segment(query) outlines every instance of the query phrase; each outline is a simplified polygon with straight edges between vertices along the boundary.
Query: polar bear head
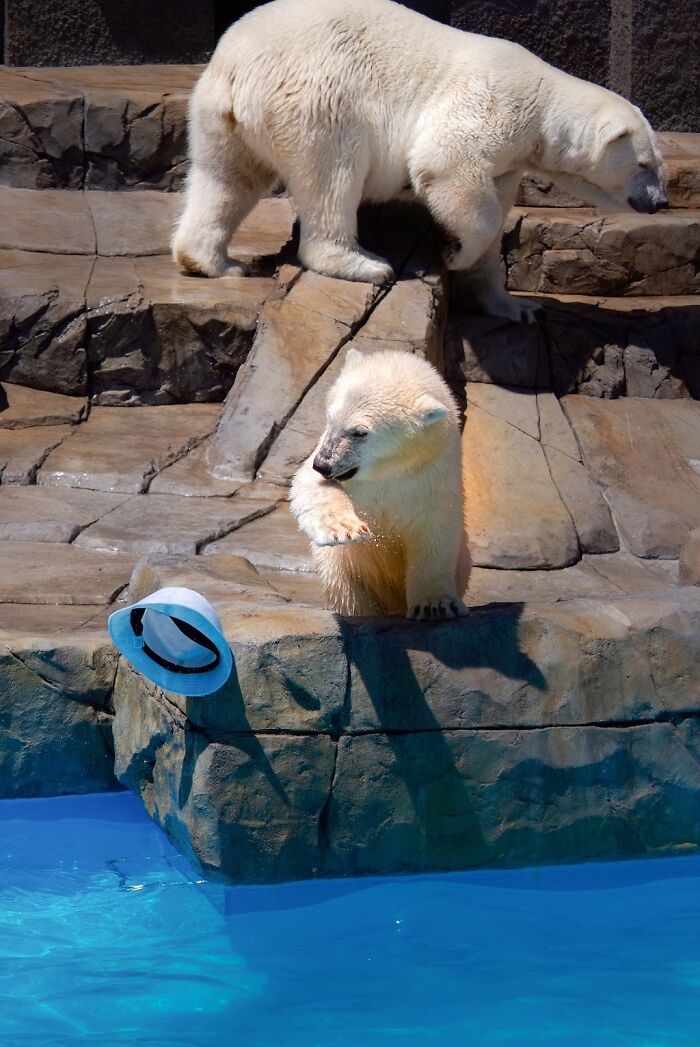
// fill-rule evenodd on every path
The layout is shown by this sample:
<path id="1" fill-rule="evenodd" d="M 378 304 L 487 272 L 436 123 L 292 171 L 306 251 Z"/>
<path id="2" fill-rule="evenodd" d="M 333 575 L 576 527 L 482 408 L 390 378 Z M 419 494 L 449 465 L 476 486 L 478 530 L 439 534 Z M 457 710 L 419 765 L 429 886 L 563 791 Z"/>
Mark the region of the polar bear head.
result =
<path id="1" fill-rule="evenodd" d="M 544 165 L 561 187 L 599 208 L 616 211 L 629 209 L 652 214 L 668 205 L 661 153 L 652 128 L 639 109 L 620 96 L 594 85 L 584 84 L 580 100 L 567 109 L 566 132 L 557 134 L 543 157 Z"/>
<path id="2" fill-rule="evenodd" d="M 377 478 L 386 472 L 392 476 L 413 471 L 442 454 L 451 434 L 458 436 L 457 408 L 446 385 L 434 368 L 419 355 L 393 350 L 365 354 L 351 348 L 346 355 L 345 365 L 328 395 L 326 426 L 313 459 L 313 468 L 326 478 L 344 482 L 358 475 L 358 479 Z"/>

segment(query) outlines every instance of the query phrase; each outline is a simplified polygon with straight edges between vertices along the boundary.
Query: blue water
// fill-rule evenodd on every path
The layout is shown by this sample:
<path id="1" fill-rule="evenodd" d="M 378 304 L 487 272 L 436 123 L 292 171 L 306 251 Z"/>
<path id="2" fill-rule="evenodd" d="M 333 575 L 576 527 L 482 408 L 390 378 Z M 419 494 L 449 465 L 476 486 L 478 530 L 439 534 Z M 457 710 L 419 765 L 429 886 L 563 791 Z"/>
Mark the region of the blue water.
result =
<path id="1" fill-rule="evenodd" d="M 0 802 L 0 1044 L 40 1047 L 137 1044 L 289 1047 L 520 1044 L 586 1045 L 700 1045 L 700 857 L 603 865 L 228 889 L 201 882 L 128 793 L 94 797 Z"/>

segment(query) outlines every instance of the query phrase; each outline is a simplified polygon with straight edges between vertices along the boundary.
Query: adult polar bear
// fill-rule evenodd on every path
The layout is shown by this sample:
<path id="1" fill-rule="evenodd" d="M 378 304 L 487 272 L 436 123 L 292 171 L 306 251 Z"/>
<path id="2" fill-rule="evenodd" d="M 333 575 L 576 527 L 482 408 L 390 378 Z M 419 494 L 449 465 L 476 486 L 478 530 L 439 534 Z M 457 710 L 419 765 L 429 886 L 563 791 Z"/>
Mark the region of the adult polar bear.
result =
<path id="1" fill-rule="evenodd" d="M 184 270 L 212 277 L 244 271 L 227 257 L 227 246 L 233 231 L 277 177 L 282 177 L 294 199 L 301 222 L 300 258 L 307 267 L 330 276 L 381 283 L 392 276 L 389 263 L 362 250 L 357 243 L 357 208 L 362 200 L 383 202 L 409 191 L 423 201 L 456 244 L 447 261 L 452 270 L 474 270 L 478 306 L 489 314 L 527 320 L 533 308 L 505 292 L 498 264 L 502 225 L 524 170 L 543 172 L 571 193 L 605 209 L 652 212 L 667 205 L 660 156 L 651 128 L 638 109 L 614 93 L 561 72 L 515 44 L 446 27 L 388 0 L 275 0 L 246 15 L 226 32 L 195 88 L 190 105 L 190 166 L 185 208 L 173 241 L 174 257 Z"/>

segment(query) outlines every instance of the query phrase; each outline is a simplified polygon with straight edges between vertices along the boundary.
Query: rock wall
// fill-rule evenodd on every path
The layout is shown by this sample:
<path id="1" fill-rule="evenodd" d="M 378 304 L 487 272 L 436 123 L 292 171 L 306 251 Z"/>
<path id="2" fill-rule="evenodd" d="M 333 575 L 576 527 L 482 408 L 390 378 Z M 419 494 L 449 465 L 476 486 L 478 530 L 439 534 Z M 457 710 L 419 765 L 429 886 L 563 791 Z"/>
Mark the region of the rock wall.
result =
<path id="1" fill-rule="evenodd" d="M 207 875 L 237 883 L 497 865 L 513 865 L 671 853 L 697 847 L 700 840 L 700 704 L 696 668 L 700 651 L 700 590 L 689 588 L 638 596 L 574 600 L 562 603 L 479 606 L 467 620 L 422 627 L 396 621 L 341 621 L 327 611 L 286 602 L 260 576 L 227 600 L 224 579 L 232 564 L 212 557 L 188 565 L 152 567 L 132 580 L 132 598 L 158 584 L 196 584 L 216 598 L 235 658 L 235 672 L 226 688 L 205 699 L 186 699 L 163 693 L 121 664 L 114 689 L 116 770 L 121 781 L 138 792 L 152 816 Z"/>
<path id="2" fill-rule="evenodd" d="M 435 19 L 463 29 L 514 40 L 566 71 L 608 86 L 639 104 L 659 129 L 686 131 L 700 130 L 700 22 L 695 5 L 684 0 L 536 0 L 525 4 L 518 0 L 407 0 L 407 5 Z M 202 0 L 196 4 L 175 0 L 151 0 L 146 4 L 126 0 L 114 9 L 100 0 L 57 0 L 49 5 L 41 0 L 6 0 L 5 62 L 11 65 L 60 66 L 90 64 L 206 62 L 218 37 L 232 22 L 257 5 L 253 0 Z"/>

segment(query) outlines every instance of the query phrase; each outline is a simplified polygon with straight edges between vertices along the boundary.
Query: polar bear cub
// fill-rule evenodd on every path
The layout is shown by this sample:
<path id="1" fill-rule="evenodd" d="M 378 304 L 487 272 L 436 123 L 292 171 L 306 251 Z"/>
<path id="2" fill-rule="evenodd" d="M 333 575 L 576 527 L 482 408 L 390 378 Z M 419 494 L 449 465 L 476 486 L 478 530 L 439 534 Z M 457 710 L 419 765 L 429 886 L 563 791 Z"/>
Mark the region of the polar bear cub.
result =
<path id="1" fill-rule="evenodd" d="M 392 276 L 389 263 L 362 250 L 357 241 L 357 208 L 362 200 L 382 202 L 408 193 L 422 201 L 450 237 L 449 268 L 471 272 L 475 304 L 487 314 L 529 320 L 535 307 L 505 292 L 500 262 L 500 243 L 504 221 L 525 169 L 546 175 L 572 194 L 605 209 L 653 212 L 667 204 L 660 155 L 651 127 L 637 108 L 618 95 L 555 69 L 518 45 L 441 25 L 390 0 L 275 0 L 245 15 L 223 35 L 191 98 L 189 114 L 190 166 L 183 213 L 173 241 L 173 255 L 183 270 L 212 277 L 244 271 L 226 255 L 231 235 L 263 193 L 281 176 L 292 195 L 301 221 L 299 257 L 307 267 L 330 276 L 381 283 Z"/>
<path id="2" fill-rule="evenodd" d="M 366 355 L 352 348 L 346 355 L 345 364 L 328 397 L 326 427 L 314 452 L 295 475 L 290 493 L 291 511 L 309 539 L 329 604 L 343 615 L 400 614 L 420 620 L 460 617 L 468 613 L 462 597 L 468 583 L 470 564 L 465 535 L 460 437 L 457 408 L 444 381 L 424 358 L 394 349 Z"/>

